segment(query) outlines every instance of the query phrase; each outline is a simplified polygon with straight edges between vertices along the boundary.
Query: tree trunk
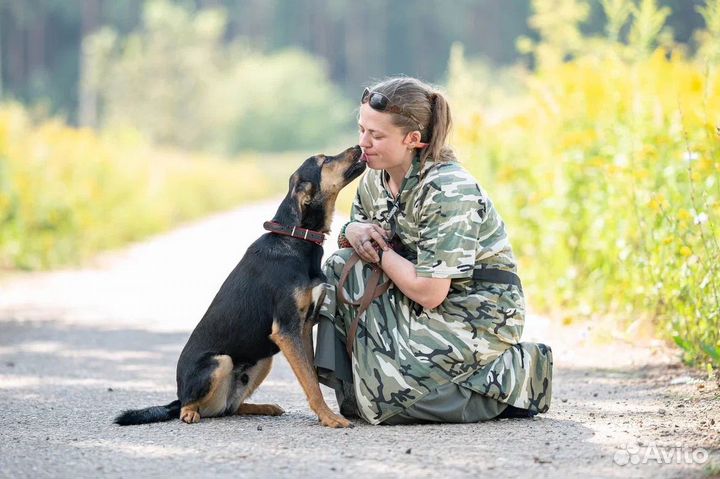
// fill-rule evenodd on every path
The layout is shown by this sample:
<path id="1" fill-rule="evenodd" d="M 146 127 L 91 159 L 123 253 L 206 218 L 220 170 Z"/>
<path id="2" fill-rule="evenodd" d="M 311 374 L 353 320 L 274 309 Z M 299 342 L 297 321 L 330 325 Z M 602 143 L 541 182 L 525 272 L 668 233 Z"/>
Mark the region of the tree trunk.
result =
<path id="1" fill-rule="evenodd" d="M 78 122 L 79 126 L 85 126 L 94 128 L 98 126 L 98 110 L 97 89 L 92 80 L 93 73 L 92 70 L 93 66 L 90 60 L 90 53 L 88 49 L 87 38 L 96 30 L 99 25 L 100 9 L 100 0 L 83 0 L 81 13 L 82 17 L 81 24 L 81 39 L 79 65 L 78 116 Z"/>

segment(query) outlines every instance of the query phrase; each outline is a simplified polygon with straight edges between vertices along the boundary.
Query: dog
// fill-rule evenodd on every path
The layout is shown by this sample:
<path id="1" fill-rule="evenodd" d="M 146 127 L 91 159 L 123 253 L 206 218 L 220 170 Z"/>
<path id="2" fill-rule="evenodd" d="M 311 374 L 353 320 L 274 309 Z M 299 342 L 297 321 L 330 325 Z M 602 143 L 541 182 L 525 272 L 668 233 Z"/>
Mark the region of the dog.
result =
<path id="1" fill-rule="evenodd" d="M 230 415 L 281 415 L 285 411 L 276 404 L 252 404 L 245 402 L 268 375 L 274 354 L 282 351 L 306 394 L 309 405 L 324 426 L 336 428 L 353 426 L 350 421 L 332 412 L 323 399 L 313 364 L 312 328 L 317 320 L 317 313 L 324 299 L 326 278 L 321 270 L 323 236 L 329 232 L 336 198 L 340 190 L 363 173 L 366 167 L 360 147 L 354 146 L 335 156 L 316 155 L 305 160 L 290 178 L 288 191 L 271 222 L 266 222 L 264 226 L 269 231 L 254 242 L 224 282 L 204 315 L 190 336 L 177 362 L 177 400 L 166 405 L 126 411 L 115 417 L 115 423 L 123 426 L 165 421 L 179 417 L 184 423 L 198 423 L 201 417 L 214 417 Z"/>

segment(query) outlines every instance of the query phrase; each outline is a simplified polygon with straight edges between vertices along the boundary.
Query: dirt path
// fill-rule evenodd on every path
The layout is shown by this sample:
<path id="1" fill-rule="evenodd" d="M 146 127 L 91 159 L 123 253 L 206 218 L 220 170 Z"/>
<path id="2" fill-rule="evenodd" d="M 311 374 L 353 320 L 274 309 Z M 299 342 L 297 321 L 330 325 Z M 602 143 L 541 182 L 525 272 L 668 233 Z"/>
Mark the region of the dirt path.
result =
<path id="1" fill-rule="evenodd" d="M 0 429 L 0 477 L 165 477 L 322 476 L 345 477 L 350 474 L 421 477 L 454 476 L 479 477 L 708 477 L 720 473 L 720 392 L 717 385 L 680 366 L 675 353 L 654 340 L 637 346 L 623 343 L 592 344 L 592 326 L 560 327 L 541 317 L 529 315 L 524 340 L 542 341 L 553 346 L 555 359 L 554 396 L 551 411 L 532 420 L 506 420 L 464 425 L 375 427 L 360 423 L 353 430 L 331 430 L 318 426 L 287 363 L 277 355 L 272 373 L 253 398 L 259 402 L 277 402 L 288 412 L 279 418 L 238 417 L 206 420 L 191 426 L 175 422 L 119 429 L 110 420 L 120 409 L 167 403 L 174 398 L 174 364 L 186 339 L 219 286 L 277 206 L 274 200 L 209 218 L 128 249 L 98 258 L 92 267 L 81 270 L 13 275 L 0 280 L 0 403 L 4 417 Z M 330 391 L 323 390 L 331 408 L 338 408 Z"/>

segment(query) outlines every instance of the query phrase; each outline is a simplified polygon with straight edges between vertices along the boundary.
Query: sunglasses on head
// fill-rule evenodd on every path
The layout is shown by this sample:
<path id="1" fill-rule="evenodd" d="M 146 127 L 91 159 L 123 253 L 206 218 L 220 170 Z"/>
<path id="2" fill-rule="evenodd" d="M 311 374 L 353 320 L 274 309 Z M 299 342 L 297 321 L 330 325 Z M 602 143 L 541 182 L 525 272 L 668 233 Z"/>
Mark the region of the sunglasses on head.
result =
<path id="1" fill-rule="evenodd" d="M 412 115 L 406 112 L 400 107 L 390 102 L 389 98 L 382 93 L 370 90 L 369 88 L 365 88 L 361 98 L 361 104 L 368 103 L 370 107 L 377 111 L 386 112 L 390 112 L 402 115 L 410 119 L 417 124 L 420 130 L 424 128 L 418 120 Z"/>

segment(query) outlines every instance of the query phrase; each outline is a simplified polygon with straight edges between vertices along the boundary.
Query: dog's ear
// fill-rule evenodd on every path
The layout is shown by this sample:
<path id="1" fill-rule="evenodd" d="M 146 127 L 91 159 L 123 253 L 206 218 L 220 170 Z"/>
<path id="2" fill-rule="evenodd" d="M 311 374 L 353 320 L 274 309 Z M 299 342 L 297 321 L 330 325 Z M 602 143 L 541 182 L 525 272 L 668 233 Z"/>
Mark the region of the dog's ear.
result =
<path id="1" fill-rule="evenodd" d="M 290 206 L 297 220 L 300 220 L 303 216 L 303 212 L 306 207 L 312 200 L 312 183 L 303 181 L 295 181 L 292 187 L 290 194 L 291 197 Z"/>
<path id="2" fill-rule="evenodd" d="M 302 209 L 309 204 L 312 200 L 312 192 L 313 186 L 311 182 L 300 181 L 296 184 L 294 188 L 294 196 L 297 200 Z"/>

